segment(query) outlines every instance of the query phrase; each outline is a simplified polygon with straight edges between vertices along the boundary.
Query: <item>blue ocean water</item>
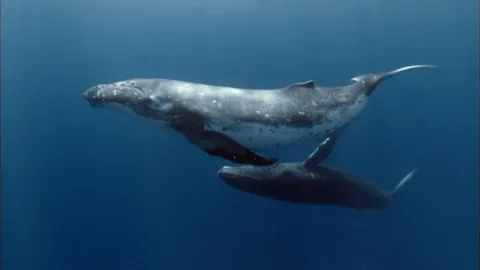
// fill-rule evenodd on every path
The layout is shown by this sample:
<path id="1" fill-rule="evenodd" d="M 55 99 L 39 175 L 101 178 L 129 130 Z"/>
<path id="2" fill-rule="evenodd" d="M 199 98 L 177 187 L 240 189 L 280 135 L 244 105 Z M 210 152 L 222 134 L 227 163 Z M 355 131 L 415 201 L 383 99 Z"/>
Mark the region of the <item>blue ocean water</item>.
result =
<path id="1" fill-rule="evenodd" d="M 94 0 L 76 1 L 54 0 L 4 0 L 2 4 L 2 104 L 2 266 L 4 270 L 149 269 L 230 269 L 355 269 L 359 270 L 390 269 L 478 270 L 478 29 L 478 0 L 337 1 L 165 0 Z M 413 180 L 401 190 L 394 205 L 383 210 L 369 213 L 333 207 L 316 207 L 278 202 L 240 192 L 227 186 L 216 177 L 216 171 L 229 162 L 208 156 L 180 137 L 112 111 L 92 109 L 81 97 L 82 92 L 92 85 L 138 77 L 158 77 L 248 88 L 272 88 L 312 79 L 319 85 L 341 85 L 360 74 L 388 70 L 411 64 L 435 64 L 441 67 L 440 71 L 421 70 L 402 74 L 383 83 L 374 94 L 366 109 L 344 135 L 327 163 L 346 169 L 384 189 L 392 188 L 409 169 L 417 167 L 418 171 Z M 306 144 L 270 152 L 286 160 L 297 161 L 306 157 L 316 145 Z"/>

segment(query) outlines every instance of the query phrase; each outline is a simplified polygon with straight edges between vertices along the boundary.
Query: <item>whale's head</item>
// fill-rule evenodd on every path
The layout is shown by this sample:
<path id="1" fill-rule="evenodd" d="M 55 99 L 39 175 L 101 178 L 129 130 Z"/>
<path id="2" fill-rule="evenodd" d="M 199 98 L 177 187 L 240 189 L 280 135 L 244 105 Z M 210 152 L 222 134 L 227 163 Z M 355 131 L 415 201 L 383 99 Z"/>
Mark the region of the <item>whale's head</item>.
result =
<path id="1" fill-rule="evenodd" d="M 146 94 L 144 89 L 138 86 L 132 81 L 123 81 L 107 84 L 100 84 L 89 88 L 83 92 L 83 97 L 93 108 L 101 108 L 124 112 L 130 115 L 135 115 L 144 114 L 144 105 L 148 100 L 148 95 Z"/>
<path id="2" fill-rule="evenodd" d="M 154 95 L 151 87 L 153 80 L 147 79 L 137 79 L 105 84 L 100 84 L 89 88 L 83 92 L 83 97 L 93 108 L 102 108 L 121 112 L 131 116 L 146 118 L 153 121 L 157 124 L 166 125 L 175 115 L 173 112 L 174 107 L 172 101 L 168 99 L 163 91 L 156 91 Z"/>
<path id="3" fill-rule="evenodd" d="M 251 183 L 263 181 L 271 177 L 268 173 L 266 175 L 264 168 L 254 166 L 247 165 L 243 166 L 225 166 L 220 169 L 217 173 L 218 177 L 230 185 L 236 186 L 241 185 L 247 185 Z"/>
<path id="4" fill-rule="evenodd" d="M 255 192 L 256 190 L 268 187 L 277 186 L 282 183 L 294 181 L 311 177 L 309 173 L 302 169 L 298 169 L 303 168 L 296 163 L 278 163 L 271 166 L 254 166 L 250 165 L 232 166 L 224 166 L 217 172 L 217 176 L 226 183 L 231 186 L 238 189 L 249 192 Z"/>
<path id="5" fill-rule="evenodd" d="M 140 102 L 144 100 L 145 95 L 143 91 L 140 87 L 135 86 L 135 84 L 125 81 L 123 82 L 119 82 L 108 84 L 102 84 L 96 85 L 87 89 L 83 94 L 84 99 L 93 107 L 98 107 L 107 108 L 113 106 L 125 106 L 127 107 Z"/>

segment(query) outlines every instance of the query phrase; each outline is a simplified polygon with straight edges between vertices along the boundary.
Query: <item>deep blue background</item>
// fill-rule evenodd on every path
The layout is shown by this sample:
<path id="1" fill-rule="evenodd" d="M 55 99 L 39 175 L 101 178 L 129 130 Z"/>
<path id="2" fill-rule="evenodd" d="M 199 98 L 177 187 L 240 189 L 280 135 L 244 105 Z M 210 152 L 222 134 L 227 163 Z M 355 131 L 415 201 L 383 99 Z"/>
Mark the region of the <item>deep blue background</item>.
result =
<path id="1" fill-rule="evenodd" d="M 478 270 L 478 0 L 406 0 L 402 1 L 356 0 L 315 1 L 193 0 L 158 1 L 134 0 L 4 0 L 2 4 L 2 247 L 2 265 L 4 270 L 149 269 L 211 270 L 282 269 L 399 269 Z M 392 188 L 411 167 L 418 167 L 418 174 L 400 193 L 395 204 L 379 212 L 368 213 L 329 207 L 314 207 L 278 202 L 239 192 L 227 186 L 216 177 L 216 171 L 228 162 L 208 156 L 181 138 L 115 112 L 91 109 L 80 94 L 91 85 L 139 77 L 158 77 L 250 88 L 271 88 L 311 79 L 319 85 L 341 85 L 360 74 L 387 70 L 410 64 L 435 64 L 441 67 L 440 71 L 420 70 L 403 74 L 386 81 L 378 88 L 366 109 L 345 134 L 328 163 L 355 173 L 385 189 Z M 271 152 L 286 160 L 301 160 L 316 146 L 307 144 Z"/>

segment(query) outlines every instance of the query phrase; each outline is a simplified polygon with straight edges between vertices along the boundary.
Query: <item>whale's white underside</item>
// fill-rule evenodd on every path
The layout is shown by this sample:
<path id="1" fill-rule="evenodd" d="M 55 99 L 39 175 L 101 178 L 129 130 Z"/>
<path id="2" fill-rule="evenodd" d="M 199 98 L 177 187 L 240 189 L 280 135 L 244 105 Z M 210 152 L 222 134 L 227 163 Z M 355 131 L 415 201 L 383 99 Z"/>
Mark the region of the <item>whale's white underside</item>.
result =
<path id="1" fill-rule="evenodd" d="M 309 128 L 301 128 L 285 125 L 273 126 L 260 123 L 242 122 L 236 122 L 235 129 L 222 130 L 226 123 L 231 120 L 223 119 L 222 120 L 223 115 L 218 115 L 211 117 L 212 121 L 209 122 L 207 128 L 226 135 L 230 137 L 246 147 L 255 150 L 260 150 L 265 149 L 291 146 L 306 141 L 311 141 L 320 142 L 330 135 L 334 131 L 348 123 L 358 116 L 365 106 L 367 102 L 367 98 L 362 98 L 362 100 L 357 101 L 346 109 L 340 110 L 335 110 L 328 113 L 328 118 L 332 121 Z M 107 107 L 118 110 L 136 118 L 141 118 L 156 126 L 168 129 L 167 123 L 147 119 L 140 116 L 127 108 L 123 106 L 115 106 L 115 104 L 111 104 Z M 213 121 L 216 119 L 222 119 L 221 121 Z"/>

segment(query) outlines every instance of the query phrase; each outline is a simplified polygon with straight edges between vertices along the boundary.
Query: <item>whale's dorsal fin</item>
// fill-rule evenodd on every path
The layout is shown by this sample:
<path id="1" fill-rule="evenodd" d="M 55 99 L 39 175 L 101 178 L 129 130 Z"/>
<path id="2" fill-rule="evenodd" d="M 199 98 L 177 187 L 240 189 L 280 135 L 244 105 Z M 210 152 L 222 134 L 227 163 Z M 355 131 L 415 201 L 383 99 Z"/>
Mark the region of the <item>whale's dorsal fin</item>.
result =
<path id="1" fill-rule="evenodd" d="M 313 80 L 307 80 L 309 81 L 295 83 L 290 85 L 284 89 L 306 88 L 313 89 L 315 89 L 315 81 Z"/>

